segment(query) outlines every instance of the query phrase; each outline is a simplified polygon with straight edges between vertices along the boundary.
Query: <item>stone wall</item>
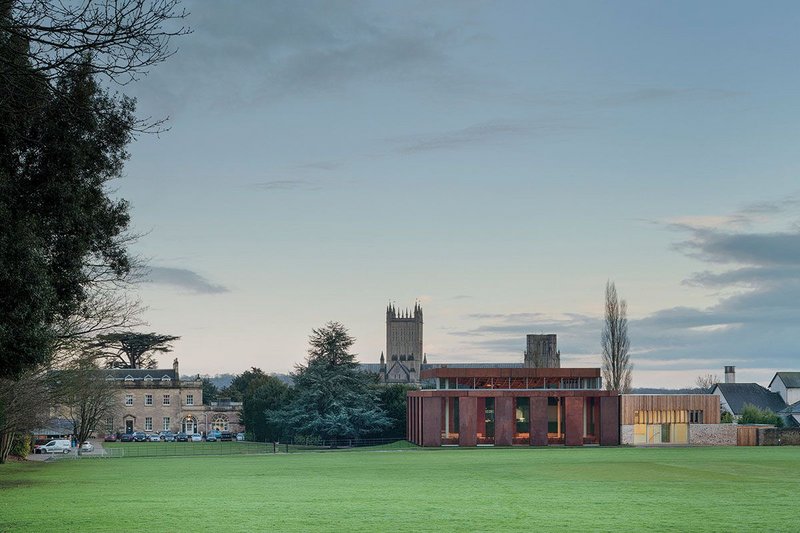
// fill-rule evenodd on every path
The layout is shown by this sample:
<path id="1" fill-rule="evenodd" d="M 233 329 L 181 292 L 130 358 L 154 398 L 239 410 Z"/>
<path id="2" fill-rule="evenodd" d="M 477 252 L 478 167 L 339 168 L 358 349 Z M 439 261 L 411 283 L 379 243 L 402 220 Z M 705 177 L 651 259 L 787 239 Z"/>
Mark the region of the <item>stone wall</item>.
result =
<path id="1" fill-rule="evenodd" d="M 689 424 L 689 444 L 695 446 L 735 446 L 737 443 L 737 433 L 736 426 L 731 424 Z M 626 445 L 634 445 L 634 425 L 621 425 L 621 444 Z"/>
<path id="2" fill-rule="evenodd" d="M 758 444 L 764 446 L 791 445 L 800 445 L 800 428 L 758 428 Z"/>
<path id="3" fill-rule="evenodd" d="M 691 445 L 700 446 L 736 446 L 737 442 L 737 426 L 733 424 L 689 424 L 689 441 Z"/>
<path id="4" fill-rule="evenodd" d="M 621 445 L 628 445 L 632 446 L 634 439 L 634 425 L 621 425 Z"/>

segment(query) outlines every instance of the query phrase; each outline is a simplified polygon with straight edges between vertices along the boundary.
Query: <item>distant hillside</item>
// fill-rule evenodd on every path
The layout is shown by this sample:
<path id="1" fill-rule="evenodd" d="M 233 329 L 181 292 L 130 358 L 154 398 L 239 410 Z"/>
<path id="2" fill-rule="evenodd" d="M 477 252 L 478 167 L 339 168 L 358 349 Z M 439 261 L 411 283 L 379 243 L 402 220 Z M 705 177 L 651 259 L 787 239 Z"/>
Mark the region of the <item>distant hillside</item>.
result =
<path id="1" fill-rule="evenodd" d="M 218 389 L 222 389 L 228 386 L 237 375 L 235 374 L 226 373 L 224 374 L 218 374 L 213 376 L 205 375 L 199 376 L 204 379 L 209 379 Z M 288 385 L 292 387 L 293 383 L 290 374 L 272 373 L 270 374 Z M 182 375 L 181 379 L 191 380 L 197 378 L 197 375 Z"/>
<path id="2" fill-rule="evenodd" d="M 709 390 L 698 388 L 684 388 L 676 389 L 654 388 L 633 388 L 631 392 L 633 394 L 658 394 L 669 395 L 692 394 L 706 394 L 711 392 Z"/>

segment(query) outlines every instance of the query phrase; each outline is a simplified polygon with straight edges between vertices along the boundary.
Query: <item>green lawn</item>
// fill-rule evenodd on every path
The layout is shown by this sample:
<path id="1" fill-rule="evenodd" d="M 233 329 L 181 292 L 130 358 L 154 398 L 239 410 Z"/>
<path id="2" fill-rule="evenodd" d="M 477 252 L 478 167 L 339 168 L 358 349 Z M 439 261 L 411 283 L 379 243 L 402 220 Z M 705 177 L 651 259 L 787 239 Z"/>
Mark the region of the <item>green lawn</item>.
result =
<path id="1" fill-rule="evenodd" d="M 367 450 L 299 454 L 63 460 L 0 465 L 0 531 L 139 531 L 222 531 L 285 531 L 289 530 L 400 531 L 604 530 L 609 531 L 797 531 L 800 483 L 800 448 L 742 448 L 578 449 L 453 449 L 381 451 Z"/>

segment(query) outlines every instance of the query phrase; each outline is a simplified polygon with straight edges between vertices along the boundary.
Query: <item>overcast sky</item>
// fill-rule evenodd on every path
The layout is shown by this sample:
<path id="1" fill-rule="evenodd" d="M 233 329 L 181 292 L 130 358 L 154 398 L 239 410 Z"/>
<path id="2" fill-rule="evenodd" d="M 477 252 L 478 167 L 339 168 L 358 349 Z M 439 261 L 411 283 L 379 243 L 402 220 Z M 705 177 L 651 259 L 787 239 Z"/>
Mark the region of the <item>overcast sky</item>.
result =
<path id="1" fill-rule="evenodd" d="M 521 361 L 526 333 L 557 333 L 563 366 L 599 366 L 604 286 L 611 279 L 628 303 L 635 386 L 685 386 L 703 373 L 723 374 L 723 365 L 736 365 L 739 380 L 766 383 L 776 370 L 800 370 L 800 192 L 799 168 L 800 4 L 793 2 L 422 2 L 186 2 L 194 34 L 176 41 L 180 52 L 126 92 L 138 97 L 140 115 L 170 118 L 168 133 L 138 137 L 117 193 L 132 203 L 134 229 L 142 235 L 134 250 L 148 259 L 152 271 L 140 290 L 151 331 L 182 336 L 175 348 L 183 373 L 239 372 L 251 366 L 283 373 L 304 359 L 310 330 L 334 319 L 350 328 L 360 360 L 375 363 L 385 345 L 385 306 L 410 307 L 419 299 L 425 312 L 425 348 L 429 362 Z"/>

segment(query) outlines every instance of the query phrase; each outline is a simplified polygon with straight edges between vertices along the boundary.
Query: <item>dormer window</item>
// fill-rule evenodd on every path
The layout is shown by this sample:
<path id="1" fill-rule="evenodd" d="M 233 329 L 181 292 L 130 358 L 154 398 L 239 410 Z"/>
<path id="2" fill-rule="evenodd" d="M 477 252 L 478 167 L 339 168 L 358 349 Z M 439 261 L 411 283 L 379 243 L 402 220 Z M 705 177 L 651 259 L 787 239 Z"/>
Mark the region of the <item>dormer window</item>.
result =
<path id="1" fill-rule="evenodd" d="M 144 378 L 144 381 L 148 382 L 153 380 L 152 376 L 148 375 L 147 374 Z"/>
<path id="2" fill-rule="evenodd" d="M 172 381 L 171 380 L 171 379 L 168 375 L 164 375 L 161 379 L 161 381 L 166 382 Z"/>
<path id="3" fill-rule="evenodd" d="M 107 377 L 105 379 L 108 381 L 113 380 L 115 379 L 113 375 L 107 375 Z"/>
<path id="4" fill-rule="evenodd" d="M 124 381 L 128 382 L 129 381 L 134 381 L 134 379 L 132 375 L 127 375 L 124 379 Z"/>

